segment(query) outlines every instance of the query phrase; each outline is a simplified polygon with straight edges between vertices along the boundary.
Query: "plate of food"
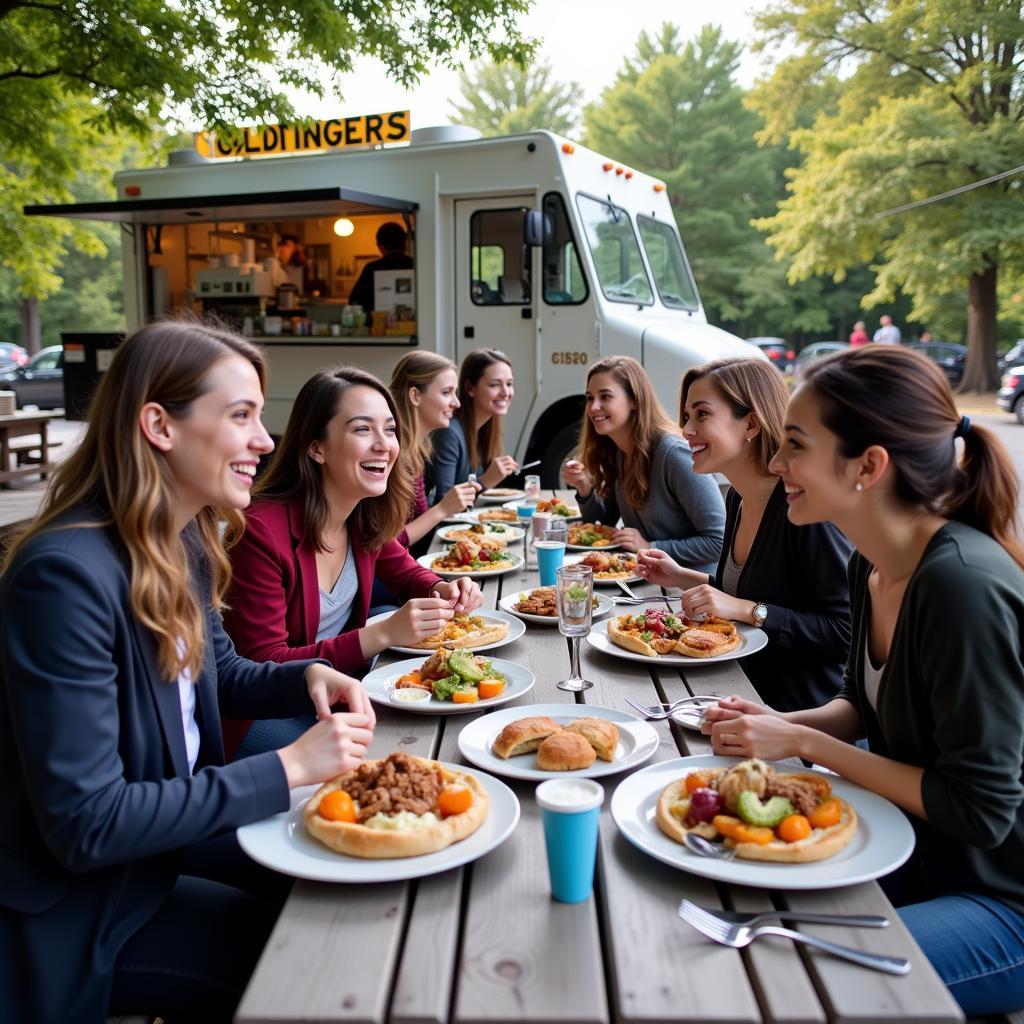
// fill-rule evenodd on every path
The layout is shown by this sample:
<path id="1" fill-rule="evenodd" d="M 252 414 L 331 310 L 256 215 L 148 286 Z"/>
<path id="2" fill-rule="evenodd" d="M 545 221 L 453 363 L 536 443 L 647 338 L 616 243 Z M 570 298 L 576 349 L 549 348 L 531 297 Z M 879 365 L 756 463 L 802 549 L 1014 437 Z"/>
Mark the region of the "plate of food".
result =
<path id="1" fill-rule="evenodd" d="M 612 527 L 598 523 L 579 522 L 574 524 L 568 528 L 567 549 L 572 550 L 617 550 L 619 545 L 612 541 L 616 530 Z"/>
<path id="2" fill-rule="evenodd" d="M 762 629 L 745 624 L 712 618 L 701 622 L 692 622 L 663 608 L 641 609 L 635 613 L 619 615 L 595 625 L 586 639 L 591 646 L 604 653 L 629 660 L 691 667 L 745 657 L 765 647 L 769 639 Z"/>
<path id="3" fill-rule="evenodd" d="M 523 558 L 504 549 L 487 548 L 473 541 L 460 540 L 450 546 L 443 552 L 433 552 L 420 556 L 417 560 L 420 565 L 435 572 L 438 576 L 449 579 L 464 576 L 474 577 L 500 574 L 516 570 L 523 565 Z"/>
<path id="4" fill-rule="evenodd" d="M 649 759 L 659 747 L 659 735 L 651 725 L 628 714 L 611 708 L 566 703 L 513 707 L 483 716 L 470 723 L 459 734 L 459 752 L 473 764 L 489 772 L 517 779 L 542 780 L 554 777 L 599 777 L 618 773 L 636 767 Z"/>
<path id="5" fill-rule="evenodd" d="M 500 521 L 486 521 L 482 523 L 468 522 L 464 524 L 444 527 L 437 531 L 437 536 L 442 540 L 450 542 L 461 540 L 468 540 L 488 546 L 503 547 L 512 541 L 521 541 L 524 536 L 524 530 L 512 524 Z"/>
<path id="6" fill-rule="evenodd" d="M 517 513 L 513 510 L 502 507 L 498 508 L 483 509 L 469 513 L 470 522 L 491 525 L 495 523 L 516 524 L 518 520 Z"/>
<path id="7" fill-rule="evenodd" d="M 499 488 L 484 489 L 478 496 L 478 500 L 487 503 L 504 503 L 524 498 L 525 496 L 525 491 L 514 488 Z"/>
<path id="8" fill-rule="evenodd" d="M 799 890 L 845 887 L 884 876 L 904 863 L 914 848 L 914 831 L 903 812 L 886 799 L 828 772 L 792 771 L 763 762 L 707 755 L 677 759 L 645 767 L 623 780 L 615 790 L 610 805 L 614 821 L 627 840 L 659 861 L 715 880 L 758 887 Z M 736 850 L 734 860 L 720 860 L 693 853 L 682 842 L 689 831 Z"/>
<path id="9" fill-rule="evenodd" d="M 511 593 L 504 596 L 499 602 L 500 609 L 528 622 L 558 626 L 555 587 L 536 588 Z M 615 604 L 609 598 L 595 593 L 593 600 L 592 618 L 606 615 L 615 609 Z"/>
<path id="10" fill-rule="evenodd" d="M 432 651 L 442 647 L 450 650 L 465 649 L 477 652 L 500 647 L 517 639 L 525 633 L 526 624 L 515 616 L 502 611 L 481 610 L 471 614 L 457 613 L 442 630 L 418 644 L 406 646 L 390 646 L 390 650 L 403 653 L 417 654 Z M 389 618 L 395 612 L 385 612 L 367 619 L 367 625 Z"/>
<path id="11" fill-rule="evenodd" d="M 637 557 L 631 553 L 608 553 L 593 551 L 587 554 L 565 555 L 564 564 L 582 564 L 591 567 L 595 584 L 613 584 L 620 580 L 624 582 L 645 582 L 637 573 Z"/>
<path id="12" fill-rule="evenodd" d="M 291 810 L 237 829 L 238 841 L 247 854 L 262 865 L 297 878 L 328 882 L 373 883 L 402 880 L 434 874 L 473 861 L 496 847 L 511 834 L 519 820 L 520 808 L 515 794 L 503 782 L 473 768 L 432 761 L 401 753 L 363 763 L 359 767 L 320 786 L 306 786 L 291 791 Z M 378 784 L 390 783 L 385 800 L 372 804 L 363 799 Z"/>
<path id="13" fill-rule="evenodd" d="M 510 661 L 489 658 L 469 650 L 451 650 L 439 647 L 427 658 L 410 659 L 375 668 L 362 679 L 364 689 L 374 703 L 416 713 L 441 714 L 468 713 L 500 706 L 529 692 L 534 687 L 535 677 L 528 669 Z"/>
<path id="14" fill-rule="evenodd" d="M 554 498 L 550 499 L 542 499 L 534 504 L 534 513 L 544 513 L 554 516 L 560 516 L 567 519 L 573 519 L 580 518 L 580 512 L 578 507 L 560 499 Z M 515 501 L 503 503 L 502 509 L 515 512 L 518 508 L 519 502 Z"/>

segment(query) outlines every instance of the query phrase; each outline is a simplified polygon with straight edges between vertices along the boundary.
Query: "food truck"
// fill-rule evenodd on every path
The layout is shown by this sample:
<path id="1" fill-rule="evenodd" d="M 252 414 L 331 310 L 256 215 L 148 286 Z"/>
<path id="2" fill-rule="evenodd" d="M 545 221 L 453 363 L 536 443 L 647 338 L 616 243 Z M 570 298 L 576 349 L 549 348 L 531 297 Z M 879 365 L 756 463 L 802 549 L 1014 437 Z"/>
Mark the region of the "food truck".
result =
<path id="1" fill-rule="evenodd" d="M 680 239 L 664 182 L 546 130 L 489 139 L 456 125 L 410 131 L 407 111 L 247 131 L 229 141 L 198 135 L 196 149 L 172 155 L 168 166 L 118 172 L 116 201 L 27 208 L 26 213 L 122 222 L 126 322 L 131 331 L 152 317 L 183 309 L 219 316 L 264 346 L 271 371 L 265 419 L 271 433 L 281 433 L 299 385 L 317 370 L 343 363 L 357 364 L 387 381 L 398 358 L 415 345 L 442 353 L 457 363 L 474 347 L 498 348 L 510 357 L 517 389 L 504 429 L 508 450 L 522 462 L 541 459 L 545 485 L 553 484 L 580 428 L 587 367 L 606 354 L 632 355 L 646 367 L 666 408 L 675 411 L 682 371 L 713 358 L 756 355 L 753 347 L 708 323 Z M 376 231 L 388 221 L 401 226 L 408 241 L 400 268 L 375 272 L 369 310 L 349 301 L 364 268 L 380 257 Z"/>

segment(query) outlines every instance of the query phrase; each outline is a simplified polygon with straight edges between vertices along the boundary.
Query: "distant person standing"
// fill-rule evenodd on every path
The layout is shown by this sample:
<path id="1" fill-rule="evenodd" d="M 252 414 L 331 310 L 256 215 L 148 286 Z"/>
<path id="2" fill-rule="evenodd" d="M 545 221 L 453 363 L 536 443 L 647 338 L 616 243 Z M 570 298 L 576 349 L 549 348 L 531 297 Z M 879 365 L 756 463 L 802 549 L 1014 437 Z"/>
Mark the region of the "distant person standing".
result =
<path id="1" fill-rule="evenodd" d="M 854 328 L 849 337 L 849 343 L 851 347 L 857 347 L 869 344 L 872 340 L 866 331 L 866 325 L 864 321 L 859 321 L 855 323 Z"/>
<path id="2" fill-rule="evenodd" d="M 377 271 L 412 269 L 414 265 L 413 257 L 406 252 L 407 238 L 406 231 L 397 222 L 389 221 L 381 225 L 376 232 L 376 243 L 382 257 L 370 262 L 364 267 L 349 296 L 349 303 L 360 306 L 364 312 L 368 313 L 374 310 L 374 276 Z"/>
<path id="3" fill-rule="evenodd" d="M 880 328 L 874 332 L 873 341 L 879 344 L 898 345 L 901 341 L 901 333 L 898 327 L 894 324 L 891 316 L 886 314 L 880 317 Z"/>

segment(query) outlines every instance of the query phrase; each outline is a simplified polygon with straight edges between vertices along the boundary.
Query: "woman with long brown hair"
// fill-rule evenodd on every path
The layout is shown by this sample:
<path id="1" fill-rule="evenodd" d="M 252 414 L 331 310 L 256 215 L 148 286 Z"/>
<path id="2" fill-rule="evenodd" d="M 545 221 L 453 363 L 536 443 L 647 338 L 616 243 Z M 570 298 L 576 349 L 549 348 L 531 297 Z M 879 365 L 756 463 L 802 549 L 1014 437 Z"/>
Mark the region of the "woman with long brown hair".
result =
<path id="1" fill-rule="evenodd" d="M 682 380 L 679 419 L 692 453 L 695 474 L 722 473 L 731 485 L 726 500 L 725 542 L 716 572 L 711 575 L 684 568 L 663 551 L 649 548 L 638 553 L 638 571 L 655 584 L 683 588 L 682 611 L 691 618 L 713 615 L 758 626 L 766 631 L 770 642 L 763 650 L 743 660 L 742 667 L 764 702 L 782 711 L 819 706 L 838 693 L 849 649 L 850 611 L 846 569 L 852 546 L 833 524 L 823 523 L 797 527 L 788 520 L 785 487 L 768 466 L 781 445 L 788 392 L 780 372 L 766 360 L 745 359 L 716 361 L 687 371 Z"/>
<path id="2" fill-rule="evenodd" d="M 407 353 L 395 366 L 389 386 L 405 441 L 404 446 L 414 484 L 414 501 L 410 518 L 405 527 L 407 543 L 411 546 L 423 538 L 446 518 L 462 511 L 474 502 L 479 487 L 468 482 L 457 482 L 446 492 L 436 496 L 436 504 L 428 503 L 424 476 L 425 468 L 433 456 L 431 431 L 447 430 L 460 406 L 457 371 L 453 362 L 440 354 L 426 351 Z"/>
<path id="3" fill-rule="evenodd" d="M 785 442 L 772 463 L 785 485 L 792 523 L 834 522 L 856 545 L 849 572 L 852 609 L 852 648 L 841 694 L 821 708 L 781 714 L 733 697 L 706 713 L 705 726 L 718 753 L 776 759 L 800 755 L 894 801 L 907 813 L 917 835 L 914 851 L 903 870 L 883 882 L 910 930 L 969 1017 L 1024 1009 L 1024 730 L 1024 552 L 1016 528 L 1018 481 L 1004 449 L 992 433 L 959 414 L 944 374 L 930 360 L 897 346 L 871 345 L 838 354 L 812 366 L 788 405 Z M 869 751 L 849 742 L 866 736 Z"/>
<path id="4" fill-rule="evenodd" d="M 234 578 L 224 625 L 241 653 L 270 662 L 319 657 L 343 671 L 360 672 L 376 654 L 390 646 L 416 643 L 438 631 L 455 613 L 473 611 L 483 600 L 477 583 L 466 578 L 448 582 L 418 565 L 398 538 L 414 496 L 412 478 L 402 452 L 402 434 L 391 393 L 375 376 L 352 366 L 315 374 L 300 389 L 274 459 L 254 489 L 254 500 L 246 515 L 246 530 L 230 548 Z M 242 754 L 280 745 L 309 725 L 301 719 L 286 723 L 258 724 L 241 747 Z M 373 579 L 377 578 L 405 604 L 385 620 L 367 625 Z"/>
<path id="5" fill-rule="evenodd" d="M 580 513 L 586 519 L 615 525 L 621 517 L 624 526 L 615 533 L 614 541 L 632 552 L 651 547 L 663 550 L 679 563 L 706 573 L 712 572 L 721 552 L 725 516 L 721 494 L 714 480 L 695 476 L 690 449 L 658 401 L 644 368 L 631 357 L 612 356 L 595 363 L 588 372 L 585 409 L 581 431 L 579 459 L 566 462 L 562 475 L 580 498 Z"/>
<path id="6" fill-rule="evenodd" d="M 483 488 L 497 487 L 505 477 L 516 472 L 519 468 L 513 457 L 503 452 L 502 421 L 507 414 L 514 392 L 513 370 L 508 357 L 497 349 L 476 349 L 465 357 L 460 368 L 458 394 L 460 406 L 448 429 L 436 430 L 432 436 L 433 454 L 427 465 L 426 479 L 427 491 L 435 502 L 457 484 L 466 482 L 473 473 Z"/>
<path id="7" fill-rule="evenodd" d="M 258 665 L 238 657 L 221 627 L 219 610 L 230 570 L 219 540 L 218 521 L 241 519 L 258 459 L 273 446 L 260 420 L 265 374 L 259 350 L 230 333 L 192 322 L 161 322 L 146 326 L 120 345 L 95 397 L 81 446 L 56 470 L 40 515 L 9 551 L 0 578 L 0 946 L 0 1019 L 7 1021 L 103 1021 L 108 1013 L 180 1015 L 181 1019 L 229 1020 L 273 925 L 283 896 L 279 883 L 246 860 L 233 837 L 234 828 L 289 808 L 289 787 L 322 781 L 358 764 L 372 736 L 373 712 L 360 684 L 323 664 Z M 275 717 L 314 709 L 323 720 L 295 743 L 241 765 L 223 765 L 218 706 L 232 713 Z M 354 713 L 331 714 L 330 706 L 340 700 Z"/>

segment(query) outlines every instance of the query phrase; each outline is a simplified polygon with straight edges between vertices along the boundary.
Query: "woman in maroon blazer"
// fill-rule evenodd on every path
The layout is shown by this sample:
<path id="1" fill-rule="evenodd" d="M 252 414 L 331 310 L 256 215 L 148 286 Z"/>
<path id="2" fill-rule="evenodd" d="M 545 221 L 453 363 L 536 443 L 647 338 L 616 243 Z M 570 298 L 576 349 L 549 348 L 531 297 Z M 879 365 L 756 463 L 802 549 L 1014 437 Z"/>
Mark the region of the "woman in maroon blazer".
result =
<path id="1" fill-rule="evenodd" d="M 373 376 L 357 368 L 345 367 L 315 375 L 301 387 L 280 445 L 264 477 L 254 486 L 254 500 L 247 512 L 245 531 L 231 549 L 233 579 L 224 623 L 239 652 L 255 660 L 284 662 L 296 659 L 322 658 L 349 674 L 361 672 L 374 656 L 389 646 L 414 644 L 438 631 L 457 612 L 472 611 L 483 601 L 478 585 L 469 579 L 447 582 L 418 565 L 398 539 L 412 501 L 412 486 L 393 400 L 387 388 Z M 274 723 L 257 723 L 239 753 L 248 754 L 288 743 L 311 723 L 297 719 Z M 366 626 L 375 575 L 405 604 L 385 620 Z M 238 739 L 238 729 L 226 729 L 227 740 Z"/>

